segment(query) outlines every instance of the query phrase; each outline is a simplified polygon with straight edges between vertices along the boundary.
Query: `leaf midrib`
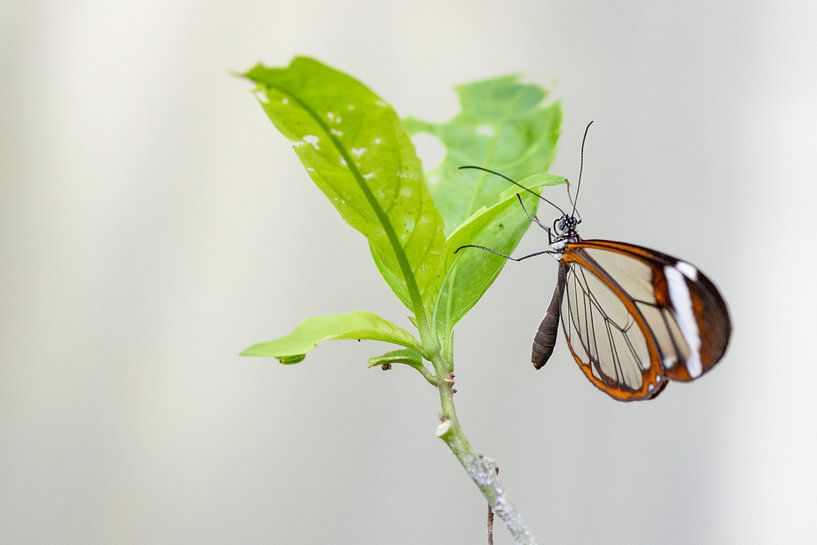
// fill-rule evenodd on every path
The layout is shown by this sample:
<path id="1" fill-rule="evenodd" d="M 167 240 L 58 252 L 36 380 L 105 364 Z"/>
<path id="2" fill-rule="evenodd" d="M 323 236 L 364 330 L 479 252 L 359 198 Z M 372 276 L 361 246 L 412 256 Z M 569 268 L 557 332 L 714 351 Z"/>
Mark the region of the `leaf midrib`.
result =
<path id="1" fill-rule="evenodd" d="M 333 135 L 321 117 L 305 102 L 298 96 L 286 89 L 268 82 L 261 82 L 262 84 L 288 96 L 294 100 L 313 118 L 341 155 L 381 224 L 393 249 L 402 273 L 406 282 L 406 286 L 412 301 L 413 309 L 419 323 L 425 323 L 426 319 L 421 296 L 407 256 L 402 247 L 395 231 L 385 212 L 380 206 L 361 174 L 354 160 L 337 137 Z"/>

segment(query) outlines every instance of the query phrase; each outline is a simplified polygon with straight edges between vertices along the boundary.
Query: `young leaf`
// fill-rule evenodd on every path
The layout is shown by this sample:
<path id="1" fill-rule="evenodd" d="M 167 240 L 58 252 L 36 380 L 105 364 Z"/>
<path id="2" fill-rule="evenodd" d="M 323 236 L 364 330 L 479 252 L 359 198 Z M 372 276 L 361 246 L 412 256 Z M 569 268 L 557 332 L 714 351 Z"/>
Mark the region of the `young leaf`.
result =
<path id="1" fill-rule="evenodd" d="M 526 208 L 530 211 L 535 208 L 537 197 L 516 187 L 511 187 L 502 194 L 498 203 L 490 207 L 485 207 L 477 211 L 447 239 L 445 275 L 434 313 L 435 326 L 441 337 L 447 338 L 456 323 L 472 308 L 494 281 L 506 263 L 504 258 L 476 248 L 465 248 L 456 253 L 458 248 L 468 244 L 478 244 L 506 254 L 511 253 L 529 227 L 531 222 L 518 203 L 517 194 L 522 198 Z M 565 183 L 565 179 L 559 176 L 539 174 L 521 181 L 524 186 L 538 192 L 542 187 Z"/>
<path id="2" fill-rule="evenodd" d="M 244 75 L 256 83 L 258 98 L 270 119 L 286 137 L 296 142 L 295 150 L 314 182 L 331 201 L 346 222 L 367 237 L 374 258 L 388 284 L 406 306 L 418 315 L 431 307 L 439 284 L 444 238 L 442 220 L 425 185 L 420 162 L 398 116 L 388 104 L 360 82 L 315 60 L 297 57 L 287 68 L 269 68 L 258 65 Z"/>
<path id="3" fill-rule="evenodd" d="M 272 341 L 256 344 L 243 351 L 240 355 L 271 357 L 277 358 L 282 364 L 297 363 L 304 360 L 305 354 L 315 348 L 320 342 L 340 339 L 375 340 L 399 345 L 419 351 L 419 342 L 408 332 L 384 318 L 369 312 L 353 312 L 344 314 L 320 316 L 309 318 L 300 324 L 289 334 Z"/>
<path id="4" fill-rule="evenodd" d="M 444 218 L 446 235 L 452 233 L 478 209 L 495 204 L 500 194 L 508 188 L 508 182 L 490 174 L 474 170 L 458 171 L 459 166 L 476 165 L 496 170 L 516 180 L 533 174 L 547 171 L 555 154 L 562 115 L 561 104 L 541 105 L 548 92 L 539 86 L 519 83 L 517 76 L 508 76 L 459 86 L 457 90 L 462 110 L 457 116 L 444 124 L 435 124 L 412 118 L 405 120 L 409 133 L 426 132 L 437 137 L 446 147 L 447 153 L 442 163 L 428 175 L 429 187 L 435 203 Z"/>
<path id="5" fill-rule="evenodd" d="M 399 349 L 382 354 L 384 355 L 369 358 L 369 367 L 380 366 L 382 365 L 395 363 L 404 364 L 417 368 L 423 366 L 423 360 L 420 353 L 411 349 Z"/>

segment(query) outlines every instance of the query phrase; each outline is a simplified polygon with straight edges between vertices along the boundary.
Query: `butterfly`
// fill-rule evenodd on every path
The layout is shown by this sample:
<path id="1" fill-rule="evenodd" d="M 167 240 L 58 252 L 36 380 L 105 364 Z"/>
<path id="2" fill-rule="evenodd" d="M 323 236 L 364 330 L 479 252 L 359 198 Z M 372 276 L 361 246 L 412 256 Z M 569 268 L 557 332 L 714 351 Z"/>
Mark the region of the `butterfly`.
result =
<path id="1" fill-rule="evenodd" d="M 471 165 L 459 168 L 480 170 L 499 176 L 532 193 L 562 212 L 550 227 L 545 225 L 536 216 L 529 213 L 519 195 L 518 200 L 529 219 L 547 232 L 549 245 L 546 249 L 516 259 L 484 246 L 468 245 L 456 249 L 478 248 L 514 261 L 520 261 L 543 254 L 554 255 L 559 262 L 557 286 L 533 340 L 531 361 L 536 369 L 543 367 L 553 353 L 560 323 L 570 352 L 581 370 L 592 384 L 616 400 L 631 401 L 655 398 L 671 381 L 687 382 L 698 379 L 715 366 L 725 354 L 731 333 L 730 317 L 724 300 L 714 284 L 696 267 L 688 262 L 648 248 L 627 243 L 593 239 L 583 240 L 576 230 L 582 219 L 576 208 L 583 167 L 584 145 L 592 121 L 587 125 L 582 141 L 580 171 L 575 198 L 567 190 L 572 209 L 569 214 L 552 202 L 499 172 Z"/>

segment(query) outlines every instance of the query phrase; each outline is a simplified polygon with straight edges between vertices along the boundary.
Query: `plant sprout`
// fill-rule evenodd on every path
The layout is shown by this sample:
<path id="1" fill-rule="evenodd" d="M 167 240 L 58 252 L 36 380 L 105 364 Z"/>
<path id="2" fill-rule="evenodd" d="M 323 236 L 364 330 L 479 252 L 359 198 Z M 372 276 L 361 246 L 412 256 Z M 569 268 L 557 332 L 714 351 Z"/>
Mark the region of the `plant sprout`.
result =
<path id="1" fill-rule="evenodd" d="M 285 336 L 248 347 L 242 355 L 272 357 L 284 364 L 299 364 L 320 342 L 343 339 L 372 340 L 393 344 L 395 349 L 369 359 L 369 365 L 386 368 L 399 363 L 414 369 L 438 391 L 442 410 L 436 434 L 445 442 L 519 544 L 537 543 L 522 516 L 512 505 L 498 479 L 495 463 L 474 450 L 459 424 L 454 403 L 454 330 L 457 322 L 471 310 L 494 281 L 506 262 L 501 257 L 482 251 L 455 252 L 463 245 L 482 245 L 510 255 L 531 224 L 518 201 L 534 214 L 538 204 L 537 197 L 483 171 L 457 169 L 464 165 L 489 165 L 534 190 L 566 182 L 562 177 L 545 174 L 555 154 L 562 116 L 559 102 L 544 103 L 549 93 L 539 86 L 523 83 L 515 76 L 490 79 L 457 87 L 461 112 L 446 123 L 437 124 L 410 118 L 403 121 L 389 104 L 360 82 L 311 58 L 298 57 L 287 68 L 254 67 L 243 76 L 254 83 L 257 98 L 275 127 L 291 141 L 308 174 L 348 224 L 366 237 L 374 262 L 389 287 L 410 312 L 416 334 L 368 311 L 310 317 Z M 437 137 L 447 150 L 443 162 L 432 171 L 425 173 L 409 136 L 423 131 Z"/>

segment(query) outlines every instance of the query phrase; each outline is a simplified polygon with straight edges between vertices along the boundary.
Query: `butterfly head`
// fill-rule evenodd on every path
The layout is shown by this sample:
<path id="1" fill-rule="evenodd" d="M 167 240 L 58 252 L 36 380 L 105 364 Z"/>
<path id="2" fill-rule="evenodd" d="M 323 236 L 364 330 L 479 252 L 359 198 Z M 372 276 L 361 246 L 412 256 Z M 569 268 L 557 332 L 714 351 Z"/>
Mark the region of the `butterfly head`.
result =
<path id="1" fill-rule="evenodd" d="M 581 223 L 581 218 L 574 215 L 569 215 L 565 214 L 556 219 L 553 224 L 553 230 L 560 240 L 578 240 L 577 226 Z"/>

